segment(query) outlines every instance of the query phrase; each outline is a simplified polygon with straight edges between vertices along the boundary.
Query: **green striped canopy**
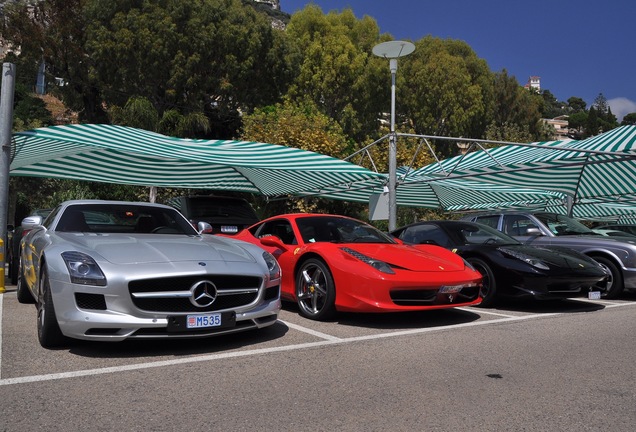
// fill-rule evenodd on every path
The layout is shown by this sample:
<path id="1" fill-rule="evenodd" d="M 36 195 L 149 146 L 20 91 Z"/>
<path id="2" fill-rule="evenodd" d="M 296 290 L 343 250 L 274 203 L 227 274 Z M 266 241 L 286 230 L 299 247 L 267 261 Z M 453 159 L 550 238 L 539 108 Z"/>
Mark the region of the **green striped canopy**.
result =
<path id="1" fill-rule="evenodd" d="M 14 176 L 48 177 L 136 185 L 185 188 L 198 188 L 260 193 L 267 196 L 291 194 L 328 187 L 352 187 L 358 182 L 372 180 L 384 183 L 386 176 L 348 162 L 309 151 L 266 143 L 241 141 L 180 139 L 138 129 L 115 125 L 82 124 L 47 127 L 13 134 L 12 139 L 10 174 Z"/>
<path id="2" fill-rule="evenodd" d="M 582 218 L 600 213 L 610 213 L 613 207 L 605 205 L 594 210 L 594 205 L 620 200 L 636 203 L 636 126 L 622 126 L 605 133 L 585 140 L 575 141 L 559 141 L 535 143 L 523 145 L 509 145 L 470 153 L 429 165 L 414 172 L 413 176 L 431 176 L 443 179 L 469 179 L 504 186 L 536 189 L 554 192 L 572 197 L 574 204 L 574 216 Z"/>
<path id="3" fill-rule="evenodd" d="M 492 184 L 475 180 L 463 179 L 441 179 L 437 177 L 421 175 L 404 175 L 404 170 L 398 170 L 400 179 L 396 194 L 396 202 L 399 206 L 431 208 L 452 211 L 462 211 L 499 208 L 522 208 L 531 205 L 560 204 L 563 198 L 562 194 L 554 192 Z M 323 188 L 320 195 L 328 198 L 361 202 L 368 202 L 371 194 L 380 194 L 384 192 L 384 185 L 375 181 L 359 182 L 355 187 L 343 189 L 339 187 Z"/>

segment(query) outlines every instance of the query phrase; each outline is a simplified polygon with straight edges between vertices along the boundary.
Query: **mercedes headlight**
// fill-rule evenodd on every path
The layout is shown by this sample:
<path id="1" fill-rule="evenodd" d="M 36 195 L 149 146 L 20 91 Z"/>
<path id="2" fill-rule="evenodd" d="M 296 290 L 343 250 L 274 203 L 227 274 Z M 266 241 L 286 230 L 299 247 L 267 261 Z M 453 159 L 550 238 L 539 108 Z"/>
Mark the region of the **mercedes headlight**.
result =
<path id="1" fill-rule="evenodd" d="M 275 257 L 271 253 L 264 251 L 262 255 L 264 260 L 267 265 L 269 273 L 270 280 L 275 280 L 281 278 L 281 270 L 279 265 Z"/>
<path id="2" fill-rule="evenodd" d="M 61 254 L 69 272 L 71 282 L 76 284 L 98 286 L 105 286 L 107 282 L 105 276 L 93 258 L 84 253 L 73 251 L 68 251 Z"/>

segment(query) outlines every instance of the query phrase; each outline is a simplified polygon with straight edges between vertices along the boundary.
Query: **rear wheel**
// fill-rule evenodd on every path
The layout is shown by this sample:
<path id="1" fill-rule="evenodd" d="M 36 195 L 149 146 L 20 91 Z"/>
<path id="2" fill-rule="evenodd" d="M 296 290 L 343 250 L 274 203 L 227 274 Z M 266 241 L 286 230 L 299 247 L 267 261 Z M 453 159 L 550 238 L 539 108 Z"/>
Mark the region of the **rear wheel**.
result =
<path id="1" fill-rule="evenodd" d="M 322 260 L 313 258 L 304 262 L 300 267 L 296 276 L 296 296 L 300 314 L 305 317 L 314 320 L 326 320 L 334 316 L 336 311 L 335 306 L 335 284 L 331 273 L 328 267 Z"/>
<path id="2" fill-rule="evenodd" d="M 611 260 L 607 258 L 598 256 L 591 257 L 600 264 L 605 270 L 609 272 L 610 276 L 608 277 L 606 286 L 604 287 L 605 291 L 604 298 L 609 299 L 615 299 L 623 292 L 624 284 L 622 274 L 620 268 Z"/>
<path id="3" fill-rule="evenodd" d="M 46 268 L 43 268 L 42 270 L 38 292 L 37 309 L 37 318 L 38 338 L 42 347 L 47 348 L 51 348 L 58 347 L 64 344 L 66 338 L 62 333 L 59 327 L 56 316 L 53 303 L 48 275 Z"/>
<path id="4" fill-rule="evenodd" d="M 483 260 L 476 258 L 471 258 L 466 260 L 482 275 L 482 286 L 480 292 L 482 299 L 480 306 L 487 307 L 494 305 L 496 300 L 496 294 L 497 288 L 494 274 L 488 264 Z"/>

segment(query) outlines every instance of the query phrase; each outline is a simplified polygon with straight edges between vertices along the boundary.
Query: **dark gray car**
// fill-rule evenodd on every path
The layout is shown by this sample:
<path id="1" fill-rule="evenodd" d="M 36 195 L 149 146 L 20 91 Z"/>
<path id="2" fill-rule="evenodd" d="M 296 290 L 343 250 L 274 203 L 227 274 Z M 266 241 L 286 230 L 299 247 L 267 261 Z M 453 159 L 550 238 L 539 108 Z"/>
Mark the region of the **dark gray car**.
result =
<path id="1" fill-rule="evenodd" d="M 584 253 L 599 262 L 611 275 L 608 280 L 605 297 L 610 299 L 618 296 L 625 290 L 636 290 L 636 239 L 629 237 L 611 237 L 600 235 L 574 219 L 563 215 L 547 212 L 493 212 L 466 216 L 462 220 L 468 220 L 485 224 L 514 237 L 518 240 L 531 245 L 547 247 L 566 247 Z"/>

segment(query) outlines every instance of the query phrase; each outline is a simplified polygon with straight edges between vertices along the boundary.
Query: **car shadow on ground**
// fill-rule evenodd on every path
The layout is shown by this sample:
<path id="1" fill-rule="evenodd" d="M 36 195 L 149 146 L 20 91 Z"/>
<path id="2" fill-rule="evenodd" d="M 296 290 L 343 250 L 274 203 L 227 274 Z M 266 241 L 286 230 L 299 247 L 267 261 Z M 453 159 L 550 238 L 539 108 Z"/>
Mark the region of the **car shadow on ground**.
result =
<path id="1" fill-rule="evenodd" d="M 495 306 L 491 308 L 484 308 L 485 311 L 489 311 L 505 313 L 507 311 L 521 312 L 537 314 L 546 313 L 572 313 L 591 312 L 601 310 L 605 308 L 604 304 L 589 302 L 583 299 L 579 300 L 574 298 L 570 299 L 553 300 L 517 299 L 500 299 Z"/>
<path id="2" fill-rule="evenodd" d="M 453 308 L 445 309 L 405 312 L 367 313 L 356 313 L 338 312 L 334 318 L 328 321 L 334 323 L 344 326 L 353 327 L 361 327 L 382 330 L 393 330 L 440 327 L 461 324 L 476 321 L 481 317 L 478 314 L 468 311 Z M 283 302 L 283 309 L 293 313 L 298 314 L 298 307 L 295 303 L 287 302 Z M 311 323 L 311 320 L 306 320 Z"/>
<path id="3" fill-rule="evenodd" d="M 206 355 L 243 349 L 279 339 L 283 337 L 290 330 L 287 326 L 279 321 L 271 326 L 261 329 L 242 332 L 232 334 L 198 338 L 149 340 L 139 340 L 131 339 L 113 343 L 76 340 L 71 341 L 69 345 L 60 349 L 67 350 L 72 354 L 85 357 L 104 358 L 123 358 L 148 357 Z"/>

